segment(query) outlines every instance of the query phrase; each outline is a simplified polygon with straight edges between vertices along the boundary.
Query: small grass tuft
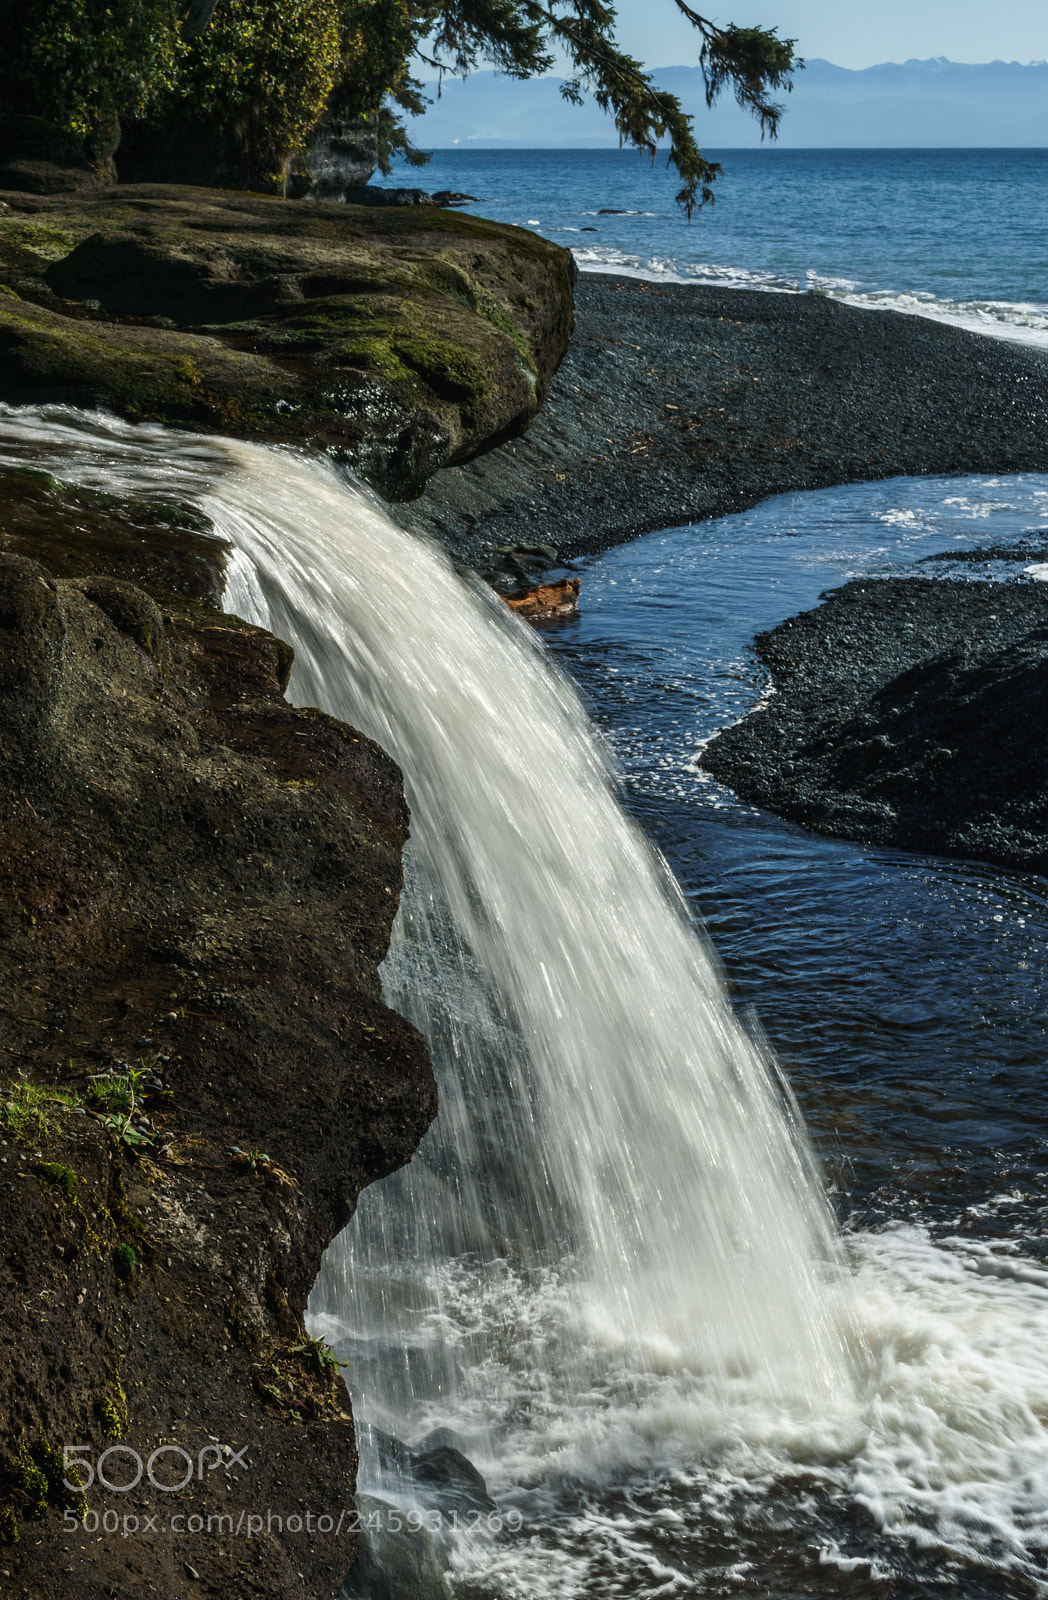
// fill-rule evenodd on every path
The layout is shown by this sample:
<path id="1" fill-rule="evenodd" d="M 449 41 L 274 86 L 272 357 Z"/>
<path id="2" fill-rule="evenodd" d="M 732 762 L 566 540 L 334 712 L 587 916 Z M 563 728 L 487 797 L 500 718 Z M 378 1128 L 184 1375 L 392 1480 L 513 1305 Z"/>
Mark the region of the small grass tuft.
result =
<path id="1" fill-rule="evenodd" d="M 61 1112 L 81 1108 L 81 1097 L 75 1091 L 30 1081 L 16 1081 L 0 1087 L 0 1127 L 17 1139 L 31 1143 L 39 1143 L 56 1129 L 55 1119 Z"/>
<path id="2" fill-rule="evenodd" d="M 36 1174 L 59 1191 L 72 1204 L 77 1201 L 80 1176 L 70 1168 L 58 1163 L 50 1162 L 36 1162 L 32 1169 Z"/>

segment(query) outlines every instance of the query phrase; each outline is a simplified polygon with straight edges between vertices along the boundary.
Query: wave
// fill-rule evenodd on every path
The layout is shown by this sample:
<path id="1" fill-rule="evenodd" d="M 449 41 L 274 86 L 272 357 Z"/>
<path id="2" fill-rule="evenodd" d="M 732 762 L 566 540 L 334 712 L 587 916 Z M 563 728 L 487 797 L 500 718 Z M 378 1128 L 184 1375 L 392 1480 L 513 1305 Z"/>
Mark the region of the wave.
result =
<path id="1" fill-rule="evenodd" d="M 864 289 L 856 281 L 809 271 L 803 276 L 718 263 L 683 263 L 674 258 L 634 254 L 612 246 L 587 246 L 573 251 L 579 271 L 613 273 L 650 281 L 795 294 L 808 293 L 821 294 L 858 308 L 919 316 L 994 338 L 1048 349 L 1048 305 L 989 299 L 969 301 L 936 296 L 929 292 L 912 290 Z"/>

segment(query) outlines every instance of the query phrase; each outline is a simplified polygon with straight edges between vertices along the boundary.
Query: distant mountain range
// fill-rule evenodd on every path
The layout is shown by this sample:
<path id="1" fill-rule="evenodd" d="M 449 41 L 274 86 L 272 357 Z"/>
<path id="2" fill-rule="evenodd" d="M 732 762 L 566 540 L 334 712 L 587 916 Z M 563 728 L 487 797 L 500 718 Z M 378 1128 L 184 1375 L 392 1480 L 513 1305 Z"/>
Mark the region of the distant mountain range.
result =
<path id="1" fill-rule="evenodd" d="M 939 58 L 849 70 L 815 58 L 796 78 L 778 141 L 781 147 L 1048 147 L 1048 61 L 967 65 Z M 457 144 L 478 147 L 599 147 L 618 143 L 611 121 L 589 99 L 583 107 L 573 107 L 560 97 L 561 79 L 547 78 L 522 82 L 485 71 L 463 80 L 447 80 L 429 112 L 413 122 L 412 139 L 423 148 L 446 148 Z M 701 146 L 712 149 L 756 146 L 760 143 L 759 129 L 727 96 L 712 110 L 706 110 L 700 69 L 673 65 L 653 72 L 658 83 L 679 96 L 686 109 L 694 113 Z"/>

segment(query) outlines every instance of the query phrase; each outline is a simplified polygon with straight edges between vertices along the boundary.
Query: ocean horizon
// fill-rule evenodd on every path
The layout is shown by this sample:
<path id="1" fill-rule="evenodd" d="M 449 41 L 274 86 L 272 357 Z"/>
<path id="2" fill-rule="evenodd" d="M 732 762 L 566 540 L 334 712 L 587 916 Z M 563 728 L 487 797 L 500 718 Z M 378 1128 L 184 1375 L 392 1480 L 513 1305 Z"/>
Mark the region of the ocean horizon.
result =
<path id="1" fill-rule="evenodd" d="M 722 165 L 714 201 L 688 221 L 674 202 L 680 179 L 661 156 L 653 164 L 629 149 L 438 148 L 423 170 L 398 162 L 390 178 L 373 181 L 469 193 L 477 198 L 463 210 L 532 230 L 571 249 L 581 271 L 615 272 L 646 279 L 795 293 L 819 292 L 858 306 L 921 315 L 988 335 L 1048 348 L 1048 149 L 926 148 L 708 148 L 707 154 Z"/>

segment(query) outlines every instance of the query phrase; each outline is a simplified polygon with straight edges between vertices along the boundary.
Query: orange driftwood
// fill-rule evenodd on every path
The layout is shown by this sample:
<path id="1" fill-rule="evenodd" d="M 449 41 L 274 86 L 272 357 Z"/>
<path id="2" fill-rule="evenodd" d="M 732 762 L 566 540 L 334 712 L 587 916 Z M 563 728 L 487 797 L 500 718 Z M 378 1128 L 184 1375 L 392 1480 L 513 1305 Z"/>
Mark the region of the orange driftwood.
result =
<path id="1" fill-rule="evenodd" d="M 502 596 L 511 609 L 528 622 L 537 622 L 568 615 L 577 609 L 581 582 L 580 578 L 568 578 L 555 583 L 524 586 Z"/>

